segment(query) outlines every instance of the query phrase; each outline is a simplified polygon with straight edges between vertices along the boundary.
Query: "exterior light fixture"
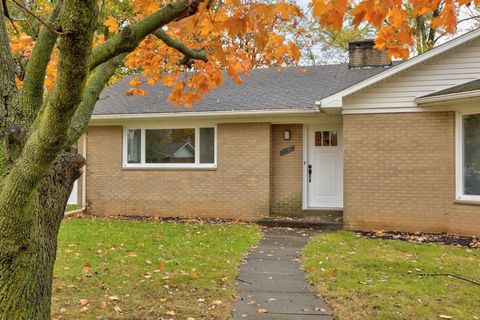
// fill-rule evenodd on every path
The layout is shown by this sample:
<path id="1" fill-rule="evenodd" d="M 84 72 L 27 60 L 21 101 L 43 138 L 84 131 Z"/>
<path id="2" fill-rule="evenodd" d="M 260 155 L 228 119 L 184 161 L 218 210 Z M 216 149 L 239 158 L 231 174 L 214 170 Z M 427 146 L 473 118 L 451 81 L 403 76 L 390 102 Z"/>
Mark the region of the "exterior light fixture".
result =
<path id="1" fill-rule="evenodd" d="M 288 130 L 284 130 L 284 140 L 290 140 L 291 138 L 291 131 L 287 129 Z"/>

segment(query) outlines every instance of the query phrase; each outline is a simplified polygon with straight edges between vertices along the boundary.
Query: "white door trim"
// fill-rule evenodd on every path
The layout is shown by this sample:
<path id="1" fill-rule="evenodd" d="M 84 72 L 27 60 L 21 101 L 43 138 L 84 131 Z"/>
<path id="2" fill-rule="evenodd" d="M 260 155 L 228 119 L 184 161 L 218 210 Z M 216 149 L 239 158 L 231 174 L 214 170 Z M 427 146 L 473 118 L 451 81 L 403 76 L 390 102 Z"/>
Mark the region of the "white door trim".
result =
<path id="1" fill-rule="evenodd" d="M 309 143 L 308 138 L 309 128 L 312 126 L 321 126 L 324 124 L 319 124 L 315 125 L 304 125 L 303 128 L 303 177 L 302 207 L 303 210 L 326 210 L 343 211 L 344 207 L 343 206 L 339 207 L 309 207 L 308 204 L 308 153 Z M 343 125 L 336 125 L 339 129 L 343 131 Z M 342 185 L 343 190 L 344 192 L 344 185 Z M 326 129 L 329 126 L 325 125 Z M 342 161 L 344 162 L 343 156 Z"/>

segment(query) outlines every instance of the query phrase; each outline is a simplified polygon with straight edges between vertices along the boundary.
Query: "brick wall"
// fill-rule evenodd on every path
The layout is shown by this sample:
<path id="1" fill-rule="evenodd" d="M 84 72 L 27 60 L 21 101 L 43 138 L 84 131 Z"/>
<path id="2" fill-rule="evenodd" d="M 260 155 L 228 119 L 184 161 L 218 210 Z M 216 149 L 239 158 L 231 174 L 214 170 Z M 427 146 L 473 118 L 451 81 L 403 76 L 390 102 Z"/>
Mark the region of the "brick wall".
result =
<path id="1" fill-rule="evenodd" d="M 271 212 L 278 214 L 297 214 L 302 212 L 302 172 L 303 168 L 302 164 L 303 152 L 303 125 L 299 124 L 294 124 L 290 125 L 272 125 L 272 149 L 271 159 L 272 163 L 271 168 Z M 280 150 L 291 146 L 295 146 L 295 151 L 284 156 L 280 156 Z M 291 130 L 291 140 L 284 140 L 284 130 Z"/>
<path id="2" fill-rule="evenodd" d="M 465 234 L 480 234 L 480 206 L 454 204 L 455 190 L 455 165 L 454 122 L 455 114 L 451 112 L 433 112 L 431 113 L 415 113 L 352 115 L 344 115 L 344 170 L 345 192 L 344 219 L 346 227 L 353 229 L 376 229 L 439 232 L 449 232 Z"/>
<path id="3" fill-rule="evenodd" d="M 218 124 L 217 129 L 218 165 L 216 170 L 128 170 L 122 169 L 122 127 L 89 127 L 88 134 L 87 198 L 89 203 L 89 212 L 98 215 L 134 214 L 139 215 L 183 216 L 200 216 L 251 219 L 269 215 L 270 178 L 270 158 L 271 154 L 270 123 L 257 123 L 255 124 Z"/>

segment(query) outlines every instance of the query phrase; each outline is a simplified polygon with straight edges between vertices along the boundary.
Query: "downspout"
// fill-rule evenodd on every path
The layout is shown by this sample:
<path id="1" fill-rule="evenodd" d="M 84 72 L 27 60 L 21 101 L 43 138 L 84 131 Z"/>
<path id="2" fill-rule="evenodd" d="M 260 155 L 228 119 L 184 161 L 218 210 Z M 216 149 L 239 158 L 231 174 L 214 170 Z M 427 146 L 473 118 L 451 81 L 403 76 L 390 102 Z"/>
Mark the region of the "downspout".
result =
<path id="1" fill-rule="evenodd" d="M 79 209 L 67 212 L 63 216 L 66 217 L 72 216 L 78 214 L 85 213 L 87 206 L 86 192 L 87 184 L 86 186 L 87 180 L 87 165 L 86 163 L 83 169 L 82 179 L 82 183 L 81 208 Z M 87 132 L 84 133 L 84 134 L 82 150 L 82 155 L 85 160 L 87 160 Z"/>

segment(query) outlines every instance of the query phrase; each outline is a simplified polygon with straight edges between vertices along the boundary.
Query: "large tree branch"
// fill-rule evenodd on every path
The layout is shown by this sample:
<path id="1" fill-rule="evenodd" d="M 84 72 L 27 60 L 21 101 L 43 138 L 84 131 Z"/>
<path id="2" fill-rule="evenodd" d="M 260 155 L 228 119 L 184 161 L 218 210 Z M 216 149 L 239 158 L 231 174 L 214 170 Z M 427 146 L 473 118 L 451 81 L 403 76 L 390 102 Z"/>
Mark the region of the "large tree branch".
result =
<path id="1" fill-rule="evenodd" d="M 58 37 L 57 33 L 52 32 L 49 28 L 43 26 L 40 31 L 30 58 L 28 62 L 21 92 L 22 98 L 22 106 L 25 115 L 29 121 L 33 121 L 34 118 L 43 101 L 44 88 L 44 84 L 47 66 L 50 60 L 53 49 Z M 60 11 L 61 1 L 59 1 L 51 14 L 47 23 L 50 25 L 54 25 Z"/>
<path id="2" fill-rule="evenodd" d="M 154 34 L 157 38 L 163 41 L 166 45 L 175 49 L 186 56 L 188 58 L 197 60 L 201 60 L 208 63 L 208 58 L 206 54 L 205 50 L 201 49 L 202 50 L 196 50 L 188 48 L 187 46 L 180 41 L 172 38 L 162 29 L 157 29 Z"/>
<path id="3" fill-rule="evenodd" d="M 82 92 L 88 73 L 88 63 L 91 52 L 94 31 L 96 25 L 97 11 L 97 0 L 65 0 L 60 12 L 58 19 L 61 29 L 68 32 L 59 42 L 59 64 L 55 83 L 45 102 L 45 106 L 41 115 L 36 119 L 34 127 L 26 142 L 21 154 L 6 177 L 0 183 L 0 224 L 9 228 L 7 234 L 3 235 L 8 240 L 0 249 L 15 257 L 23 246 L 30 246 L 28 236 L 25 232 L 24 224 L 30 224 L 34 217 L 27 207 L 35 189 L 49 171 L 58 155 L 65 146 L 69 126 L 77 106 L 81 103 Z"/>
<path id="4" fill-rule="evenodd" d="M 158 29 L 169 23 L 192 15 L 196 13 L 199 5 L 203 0 L 179 0 L 165 6 L 158 11 L 148 16 L 142 20 L 125 28 L 110 38 L 102 44 L 96 47 L 92 53 L 90 64 L 90 68 L 93 69 L 99 65 L 122 53 L 127 53 L 133 51 L 146 36 L 153 33 Z"/>
<path id="5" fill-rule="evenodd" d="M 0 120 L 4 120 L 6 119 L 7 106 L 16 92 L 14 59 L 10 50 L 9 39 L 4 12 L 3 4 L 0 3 Z M 0 125 L 0 129 L 5 125 L 4 121 Z"/>
<path id="6" fill-rule="evenodd" d="M 72 120 L 68 135 L 68 143 L 71 144 L 75 143 L 85 131 L 87 127 L 95 106 L 100 94 L 117 69 L 122 63 L 127 54 L 128 53 L 123 53 L 97 67 L 93 72 L 89 79 L 84 91 L 82 100 Z"/>

